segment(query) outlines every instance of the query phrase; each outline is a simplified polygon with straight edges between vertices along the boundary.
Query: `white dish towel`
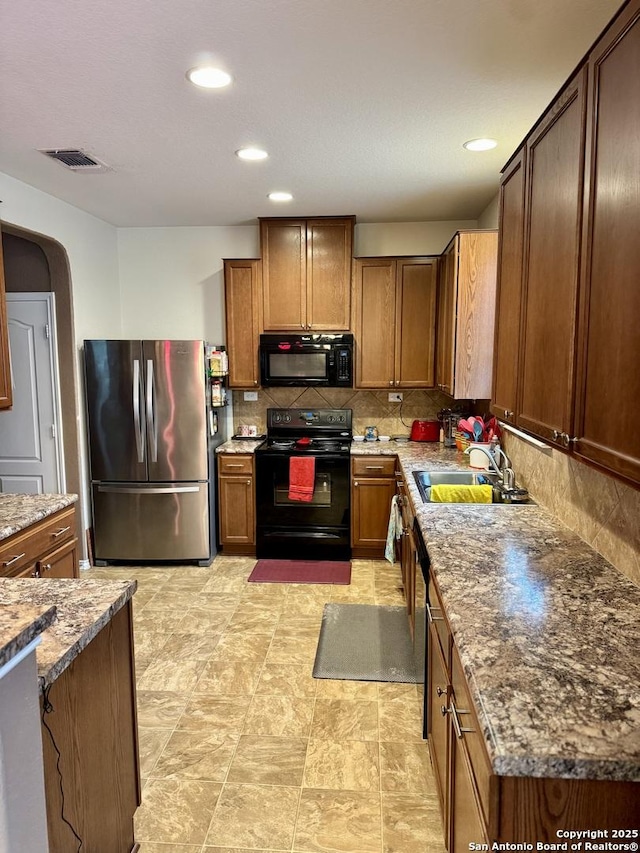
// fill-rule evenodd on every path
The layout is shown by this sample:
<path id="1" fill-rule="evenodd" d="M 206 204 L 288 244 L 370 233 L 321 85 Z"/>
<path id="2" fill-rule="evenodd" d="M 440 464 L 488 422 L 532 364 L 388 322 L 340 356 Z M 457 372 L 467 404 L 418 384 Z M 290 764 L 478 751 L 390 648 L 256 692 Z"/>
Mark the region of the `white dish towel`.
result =
<path id="1" fill-rule="evenodd" d="M 398 501 L 398 496 L 394 495 L 391 502 L 389 522 L 385 548 L 385 557 L 389 562 L 393 564 L 395 560 L 395 553 L 394 542 L 402 537 L 402 519 Z"/>

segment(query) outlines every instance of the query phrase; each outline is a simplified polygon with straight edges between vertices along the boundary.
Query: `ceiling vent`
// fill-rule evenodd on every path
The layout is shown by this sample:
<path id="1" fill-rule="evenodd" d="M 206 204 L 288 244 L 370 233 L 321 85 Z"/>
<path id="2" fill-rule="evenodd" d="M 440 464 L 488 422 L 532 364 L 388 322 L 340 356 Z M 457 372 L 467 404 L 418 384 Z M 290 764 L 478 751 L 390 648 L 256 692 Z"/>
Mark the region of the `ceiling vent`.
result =
<path id="1" fill-rule="evenodd" d="M 110 167 L 79 149 L 51 149 L 47 150 L 41 150 L 42 153 L 54 160 L 59 162 L 72 171 L 98 173 L 110 171 Z"/>

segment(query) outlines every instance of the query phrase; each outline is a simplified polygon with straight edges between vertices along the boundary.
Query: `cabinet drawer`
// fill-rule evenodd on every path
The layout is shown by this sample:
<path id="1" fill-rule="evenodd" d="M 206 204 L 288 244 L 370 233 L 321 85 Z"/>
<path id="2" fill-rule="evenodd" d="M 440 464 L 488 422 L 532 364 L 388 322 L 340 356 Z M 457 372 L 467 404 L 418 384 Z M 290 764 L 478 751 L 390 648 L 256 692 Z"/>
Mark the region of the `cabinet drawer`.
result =
<path id="1" fill-rule="evenodd" d="M 455 706 L 461 727 L 472 731 L 464 731 L 458 741 L 458 745 L 463 745 L 465 753 L 477 792 L 485 823 L 488 825 L 490 796 L 491 767 L 482 742 L 483 737 L 467 686 L 466 679 L 456 650 L 454 648 L 452 658 L 452 685 Z"/>
<path id="2" fill-rule="evenodd" d="M 253 457 L 248 455 L 226 454 L 220 454 L 218 458 L 220 474 L 253 474 Z"/>
<path id="3" fill-rule="evenodd" d="M 75 534 L 75 508 L 71 506 L 29 527 L 0 544 L 0 576 L 12 576 L 22 573 L 26 567 L 35 562 L 40 556 L 74 538 Z"/>
<path id="4" fill-rule="evenodd" d="M 77 539 L 75 538 L 53 551 L 49 553 L 41 560 L 37 563 L 37 570 L 40 577 L 47 578 L 72 578 L 77 577 Z"/>
<path id="5" fill-rule="evenodd" d="M 395 476 L 396 468 L 396 457 L 386 456 L 382 457 L 370 456 L 364 457 L 352 457 L 352 472 L 353 476 L 364 477 L 370 476 L 375 477 Z"/>
<path id="6" fill-rule="evenodd" d="M 440 645 L 440 650 L 449 672 L 450 669 L 451 635 L 448 624 L 445 617 L 440 597 L 434 581 L 432 575 L 429 575 L 428 598 L 428 605 L 427 616 L 435 631 Z"/>

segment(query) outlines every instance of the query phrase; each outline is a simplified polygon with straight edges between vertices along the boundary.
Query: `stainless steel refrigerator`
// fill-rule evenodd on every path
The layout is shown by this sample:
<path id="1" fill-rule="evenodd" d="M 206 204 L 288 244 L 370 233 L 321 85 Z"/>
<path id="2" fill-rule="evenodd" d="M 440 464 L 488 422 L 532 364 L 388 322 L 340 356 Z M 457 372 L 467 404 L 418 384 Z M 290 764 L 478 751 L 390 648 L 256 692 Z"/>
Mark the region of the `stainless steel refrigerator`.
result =
<path id="1" fill-rule="evenodd" d="M 113 561 L 147 562 L 194 561 L 208 566 L 216 553 L 215 468 L 214 448 L 224 440 L 223 430 L 216 430 L 216 413 L 212 410 L 204 341 L 153 340 L 85 340 L 84 355 L 94 537 L 94 555 L 96 566 Z"/>

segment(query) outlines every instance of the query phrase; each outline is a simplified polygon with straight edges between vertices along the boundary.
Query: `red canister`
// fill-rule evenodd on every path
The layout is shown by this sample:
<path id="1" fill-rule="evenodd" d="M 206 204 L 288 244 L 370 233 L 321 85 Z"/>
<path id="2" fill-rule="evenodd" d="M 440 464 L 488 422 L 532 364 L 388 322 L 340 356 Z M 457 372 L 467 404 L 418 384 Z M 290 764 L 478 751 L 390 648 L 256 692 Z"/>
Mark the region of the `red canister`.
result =
<path id="1" fill-rule="evenodd" d="M 440 424 L 438 420 L 414 420 L 412 426 L 410 436 L 410 441 L 433 442 L 437 442 L 439 439 Z"/>

